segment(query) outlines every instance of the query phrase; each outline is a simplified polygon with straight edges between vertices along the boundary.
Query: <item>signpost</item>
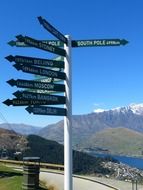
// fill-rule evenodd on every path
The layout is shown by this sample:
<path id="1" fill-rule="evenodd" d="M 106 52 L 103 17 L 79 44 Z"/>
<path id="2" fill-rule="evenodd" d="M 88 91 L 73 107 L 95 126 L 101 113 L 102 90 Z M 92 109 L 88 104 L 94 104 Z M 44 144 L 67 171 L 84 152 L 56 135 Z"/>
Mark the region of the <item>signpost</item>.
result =
<path id="1" fill-rule="evenodd" d="M 22 91 L 18 91 L 13 94 L 18 98 L 11 99 L 13 100 L 8 99 L 2 103 L 7 105 L 20 106 L 29 106 L 25 109 L 30 113 L 42 115 L 47 115 L 64 116 L 64 176 L 65 174 L 64 183 L 64 190 L 73 190 L 72 179 L 72 83 L 72 75 L 71 52 L 71 48 L 82 47 L 99 47 L 118 46 L 125 45 L 129 42 L 124 39 L 100 39 L 78 40 L 71 40 L 70 36 L 65 36 L 59 32 L 59 31 L 43 18 L 40 16 L 38 19 L 41 25 L 48 31 L 55 36 L 59 40 L 37 40 L 27 36 L 20 35 L 16 36 L 17 40 L 8 42 L 9 46 L 24 47 L 33 47 L 44 50 L 48 52 L 56 54 L 64 57 L 64 61 L 62 60 L 52 60 L 39 58 L 20 56 L 17 55 L 15 56 L 10 55 L 5 58 L 11 62 L 13 61 L 17 64 L 13 65 L 17 70 L 21 70 L 24 72 L 38 75 L 48 77 L 48 78 L 37 79 L 41 81 L 34 81 L 18 79 L 16 80 L 12 79 L 7 82 L 12 86 L 16 86 L 22 88 L 32 89 L 37 92 Z M 64 92 L 64 96 L 53 95 L 44 93 L 37 93 L 39 90 L 46 91 L 50 93 L 57 92 Z M 43 105 L 57 105 L 60 104 L 64 105 L 64 108 L 58 107 L 48 107 Z M 64 80 L 64 84 L 56 84 L 53 82 L 59 81 Z M 52 67 L 52 70 L 45 68 L 39 68 L 42 67 Z M 59 71 L 55 71 L 55 68 L 61 70 Z M 65 72 L 61 72 L 63 68 Z M 43 80 L 48 80 L 44 82 Z"/>
<path id="2" fill-rule="evenodd" d="M 58 47 L 62 47 L 64 44 L 64 43 L 58 40 L 37 40 L 40 41 L 43 43 L 54 46 Z M 7 43 L 11 46 L 22 47 L 33 47 L 29 45 L 24 43 L 25 42 L 21 42 L 17 40 L 16 41 L 12 40 Z"/>
<path id="3" fill-rule="evenodd" d="M 53 105 L 53 102 L 51 102 L 44 100 L 31 100 L 33 99 L 29 100 L 25 99 L 19 99 L 15 98 L 11 100 L 9 99 L 5 100 L 3 103 L 8 106 L 12 105 L 13 106 L 22 106 L 37 105 Z"/>
<path id="4" fill-rule="evenodd" d="M 41 25 L 48 31 L 61 41 L 65 43 L 66 45 L 67 43 L 67 38 L 62 34 L 55 28 L 47 21 L 40 16 L 39 15 L 38 19 Z"/>
<path id="5" fill-rule="evenodd" d="M 36 77 L 35 81 L 44 82 L 50 82 L 55 84 L 56 83 L 63 82 L 63 80 L 61 79 L 51 78 L 47 77 L 49 78 L 45 77 L 42 77 L 38 75 L 36 75 Z M 38 78 L 38 76 L 39 76 L 39 77 Z"/>
<path id="6" fill-rule="evenodd" d="M 42 42 L 27 36 L 25 36 L 19 35 L 15 37 L 21 42 L 23 42 L 33 47 L 40 49 L 56 54 L 63 56 L 66 56 L 66 53 L 64 49 L 61 49 L 55 46 L 50 45 L 43 43 Z"/>
<path id="7" fill-rule="evenodd" d="M 13 61 L 16 63 L 22 63 L 30 65 L 39 66 L 49 67 L 64 68 L 64 61 L 60 61 L 45 59 L 36 58 L 32 57 L 18 56 L 19 55 L 15 56 L 10 55 L 6 57 L 5 57 L 8 61 L 12 62 Z"/>
<path id="8" fill-rule="evenodd" d="M 64 106 L 67 111 L 67 115 L 68 116 L 64 117 L 64 176 L 65 174 L 64 183 L 64 189 L 67 190 L 71 190 L 73 189 L 72 174 L 72 69 L 71 52 L 71 40 L 70 36 L 67 36 L 68 42 L 67 46 L 65 43 L 64 47 L 67 53 L 67 55 L 64 59 L 65 63 L 65 67 L 66 79 L 64 82 L 66 89 L 65 93 L 66 99 L 66 103 Z"/>
<path id="9" fill-rule="evenodd" d="M 22 70 L 24 72 L 38 75 L 45 76 L 53 78 L 57 78 L 60 79 L 65 80 L 66 76 L 64 72 L 55 71 L 48 69 L 46 69 L 38 67 L 33 66 L 29 66 L 26 64 L 25 63 L 19 64 L 15 63 L 17 64 L 12 65 L 18 70 Z"/>
<path id="10" fill-rule="evenodd" d="M 14 93 L 12 94 L 17 97 L 19 99 L 35 100 L 43 101 L 47 101 L 47 104 L 55 105 L 56 104 L 65 104 L 66 102 L 66 98 L 64 96 L 52 95 L 40 93 L 37 93 L 25 91 L 17 91 Z"/>
<path id="11" fill-rule="evenodd" d="M 72 43 L 71 46 L 75 48 L 78 47 L 93 47 L 98 46 L 96 47 L 116 46 L 125 45 L 129 42 L 127 40 L 123 39 L 90 39 L 88 40 L 72 40 L 71 43 Z M 60 41 L 56 40 L 38 40 L 41 41 L 43 43 L 51 45 L 58 47 L 63 47 L 64 45 L 64 43 Z M 23 47 L 33 47 L 29 45 L 24 43 L 25 42 L 15 41 L 13 40 L 7 43 L 12 46 Z"/>
<path id="12" fill-rule="evenodd" d="M 98 47 L 103 46 L 101 47 L 108 46 L 116 46 L 125 45 L 129 42 L 127 40 L 123 39 L 94 39 L 92 40 L 78 40 L 72 41 L 72 47 L 91 47 L 100 46 Z"/>
<path id="13" fill-rule="evenodd" d="M 40 82 L 28 80 L 22 80 L 20 79 L 16 80 L 12 79 L 6 82 L 12 86 L 16 86 L 20 88 L 24 88 L 37 89 L 46 90 L 53 91 L 64 92 L 65 90 L 65 85 L 61 84 L 56 84 L 49 82 L 50 83 L 44 82 Z"/>
<path id="14" fill-rule="evenodd" d="M 30 113 L 32 113 L 38 115 L 51 115 L 62 116 L 66 116 L 67 112 L 66 114 L 66 109 L 62 108 L 51 107 L 41 106 L 31 106 L 33 107 L 29 106 L 26 108 L 25 109 Z"/>

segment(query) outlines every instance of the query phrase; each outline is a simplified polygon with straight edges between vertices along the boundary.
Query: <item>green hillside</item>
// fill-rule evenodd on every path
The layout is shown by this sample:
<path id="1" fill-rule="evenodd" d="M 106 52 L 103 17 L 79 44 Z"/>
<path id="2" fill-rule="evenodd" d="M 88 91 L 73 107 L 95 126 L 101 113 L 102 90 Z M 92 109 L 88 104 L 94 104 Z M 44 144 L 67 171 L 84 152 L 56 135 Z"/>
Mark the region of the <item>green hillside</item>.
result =
<path id="1" fill-rule="evenodd" d="M 25 157 L 40 157 L 42 163 L 43 162 L 44 162 L 56 164 L 64 164 L 64 146 L 54 141 L 48 140 L 36 135 L 30 135 L 26 137 L 20 136 L 16 133 L 12 134 L 8 131 L 6 129 L 1 131 L 0 132 L 0 138 L 1 136 L 0 145 L 0 155 L 2 156 L 3 151 L 6 150 L 6 158 L 11 159 L 22 160 L 24 156 Z M 102 162 L 105 160 L 102 158 L 96 158 L 84 153 L 76 151 L 73 151 L 73 172 L 76 173 L 83 173 L 81 174 L 88 173 L 99 173 L 106 174 L 112 172 L 107 169 L 103 169 Z M 5 145 L 5 149 L 3 149 L 4 144 Z M 17 152 L 21 154 L 16 154 Z M 6 159 L 5 157 L 2 159 Z M 18 137 L 18 142 L 17 140 Z M 20 145 L 18 146 L 15 145 Z"/>
<path id="2" fill-rule="evenodd" d="M 23 156 L 37 156 L 41 158 L 41 162 L 45 162 L 57 164 L 64 164 L 64 146 L 54 141 L 47 140 L 41 137 L 35 135 L 31 135 L 27 137 L 28 143 L 28 149 L 25 151 Z M 103 168 L 101 164 L 101 163 L 106 160 L 102 158 L 96 158 L 84 153 L 76 151 L 73 151 L 73 172 L 76 173 L 83 173 L 81 174 L 88 173 L 99 173 L 106 174 L 112 172 L 107 169 Z"/>
<path id="3" fill-rule="evenodd" d="M 91 136 L 91 138 L 86 141 L 83 142 L 79 145 L 82 149 L 86 148 L 90 148 L 95 150 L 100 149 L 98 150 L 102 149 L 104 150 L 106 149 L 112 154 L 123 155 L 138 156 L 142 156 L 143 152 L 143 134 L 137 132 L 126 128 L 108 128 Z"/>
<path id="4" fill-rule="evenodd" d="M 4 166 L 4 165 L 0 163 L 0 190 L 21 190 L 22 188 L 23 177 L 23 173 L 21 171 L 17 171 L 13 169 L 10 167 Z M 48 188 L 44 187 L 43 182 L 42 184 L 40 180 L 40 185 L 39 190 L 45 190 Z"/>

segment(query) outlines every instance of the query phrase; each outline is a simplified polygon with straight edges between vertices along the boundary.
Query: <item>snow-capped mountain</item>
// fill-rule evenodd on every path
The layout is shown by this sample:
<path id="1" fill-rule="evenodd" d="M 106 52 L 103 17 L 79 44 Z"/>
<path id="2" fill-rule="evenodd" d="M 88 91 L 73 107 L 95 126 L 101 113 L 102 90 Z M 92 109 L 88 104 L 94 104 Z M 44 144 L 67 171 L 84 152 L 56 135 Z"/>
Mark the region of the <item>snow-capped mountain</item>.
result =
<path id="1" fill-rule="evenodd" d="M 73 116 L 72 121 L 73 119 L 73 144 L 77 144 L 82 140 L 90 138 L 93 134 L 101 131 L 108 128 L 116 128 L 121 127 L 131 129 L 138 132 L 143 133 L 143 104 L 131 104 L 130 106 L 124 107 L 115 108 L 110 110 L 101 110 L 101 109 L 95 112 L 89 114 L 81 115 L 77 115 Z M 40 131 L 39 135 L 48 139 L 50 139 L 63 143 L 64 129 L 64 125 L 63 121 L 61 121 L 57 123 L 44 128 Z"/>
<path id="2" fill-rule="evenodd" d="M 119 107 L 108 110 L 105 110 L 101 108 L 99 108 L 95 110 L 94 109 L 94 113 L 99 113 L 108 111 L 112 111 L 125 113 L 131 111 L 135 114 L 139 115 L 143 115 L 143 103 L 137 104 L 133 103 L 133 104 L 128 105 L 130 106 L 123 107 Z"/>
<path id="3" fill-rule="evenodd" d="M 143 115 L 143 103 L 139 103 L 141 104 L 132 104 L 129 106 L 129 110 L 130 108 L 134 114 Z"/>

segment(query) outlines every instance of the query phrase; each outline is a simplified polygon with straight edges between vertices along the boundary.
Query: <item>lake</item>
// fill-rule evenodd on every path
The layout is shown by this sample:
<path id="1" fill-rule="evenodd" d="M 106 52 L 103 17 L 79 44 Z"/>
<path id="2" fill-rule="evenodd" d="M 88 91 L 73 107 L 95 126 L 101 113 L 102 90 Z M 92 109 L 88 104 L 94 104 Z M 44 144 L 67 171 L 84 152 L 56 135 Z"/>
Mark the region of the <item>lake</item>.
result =
<path id="1" fill-rule="evenodd" d="M 125 164 L 129 165 L 129 166 L 138 168 L 139 169 L 143 169 L 143 159 L 141 158 L 132 157 L 122 156 L 113 155 L 105 154 L 98 154 L 94 152 L 93 154 L 93 152 L 91 153 L 90 151 L 90 155 L 95 156 L 99 156 L 103 157 L 110 156 Z"/>

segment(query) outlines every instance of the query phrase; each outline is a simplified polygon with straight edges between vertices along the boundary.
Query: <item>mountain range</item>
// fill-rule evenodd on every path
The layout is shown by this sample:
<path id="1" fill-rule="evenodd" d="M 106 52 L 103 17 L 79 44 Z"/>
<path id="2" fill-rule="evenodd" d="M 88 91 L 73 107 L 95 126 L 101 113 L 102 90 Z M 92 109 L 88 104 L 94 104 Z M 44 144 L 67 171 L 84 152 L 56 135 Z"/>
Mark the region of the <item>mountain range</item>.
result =
<path id="1" fill-rule="evenodd" d="M 132 139 L 132 135 L 134 136 L 136 141 L 135 145 L 140 147 L 142 144 L 142 139 L 141 134 L 143 134 L 143 104 L 132 104 L 125 107 L 120 107 L 108 110 L 104 110 L 98 109 L 94 112 L 89 114 L 79 115 L 73 115 L 72 120 L 72 128 L 73 146 L 75 149 L 79 149 L 90 148 L 95 147 L 95 144 L 97 145 L 97 148 L 107 149 L 113 153 L 126 154 L 125 148 L 121 149 L 125 143 L 122 143 L 119 149 L 115 151 L 115 149 L 112 145 L 117 144 L 117 136 L 127 138 L 128 136 L 128 144 Z M 15 130 L 20 133 L 25 134 L 36 134 L 47 139 L 56 141 L 62 144 L 64 143 L 64 124 L 63 120 L 62 120 L 54 124 L 49 125 L 43 128 L 36 128 L 33 126 L 27 126 L 19 124 L 15 125 L 12 125 Z M 140 149 L 140 154 L 138 151 L 127 153 L 130 155 L 142 155 L 142 149 Z M 121 142 L 118 138 L 118 143 L 125 142 L 122 138 Z M 110 137 L 112 140 L 109 144 L 109 139 Z M 5 127 L 2 123 L 0 127 Z M 107 136 L 108 136 L 108 141 L 105 140 Z M 95 143 L 96 140 L 100 142 L 100 143 Z M 104 145 L 110 144 L 110 147 Z M 100 139 L 97 137 L 100 136 Z M 115 135 L 113 138 L 113 134 Z M 114 129 L 114 131 L 111 130 Z M 119 148 L 119 146 L 116 147 Z"/>
<path id="2" fill-rule="evenodd" d="M 12 123 L 1 123 L 0 126 L 0 128 L 11 130 L 11 131 L 15 131 L 15 132 L 23 135 L 36 134 L 40 131 L 41 128 L 39 127 L 28 125 L 24 124 L 20 123 L 22 124 Z"/>
<path id="3" fill-rule="evenodd" d="M 115 108 L 108 110 L 97 110 L 93 113 L 82 115 L 75 115 L 72 117 L 73 135 L 73 144 L 74 148 L 79 150 L 86 148 L 91 148 L 96 146 L 96 149 L 108 149 L 110 153 L 116 154 L 133 155 L 142 156 L 142 150 L 141 146 L 143 145 L 143 139 L 141 135 L 143 132 L 143 104 L 132 104 L 126 107 Z M 60 121 L 59 123 L 53 124 L 41 129 L 39 132 L 39 135 L 47 139 L 55 140 L 60 143 L 64 143 L 64 122 Z M 133 146 L 138 146 L 138 148 L 132 148 L 135 151 L 131 151 L 131 143 L 129 143 L 134 135 L 134 141 L 136 141 Z M 125 150 L 125 145 L 128 145 L 130 151 Z M 117 140 L 116 136 L 121 137 L 122 140 Z M 108 141 L 105 140 L 105 138 L 108 134 Z M 116 149 L 113 145 L 117 144 Z M 104 145 L 111 145 L 109 147 Z M 110 130 L 114 128 L 114 131 Z M 96 145 L 95 141 L 98 141 Z M 96 137 L 100 136 L 100 138 Z M 109 139 L 111 139 L 110 141 L 109 143 Z M 114 138 L 113 136 L 114 133 Z M 127 143 L 126 142 L 127 139 Z"/>
<path id="4" fill-rule="evenodd" d="M 126 128 L 143 133 L 143 104 L 134 105 L 136 104 L 126 107 L 116 108 L 114 109 L 103 111 L 82 115 L 75 115 L 72 117 L 73 135 L 73 143 L 76 144 L 81 143 L 79 142 L 83 140 L 89 138 L 94 134 L 108 128 L 117 128 L 119 127 Z M 45 138 L 55 140 L 61 143 L 63 143 L 64 124 L 63 120 L 55 124 L 49 125 L 48 126 L 43 128 L 39 131 L 39 135 Z"/>

